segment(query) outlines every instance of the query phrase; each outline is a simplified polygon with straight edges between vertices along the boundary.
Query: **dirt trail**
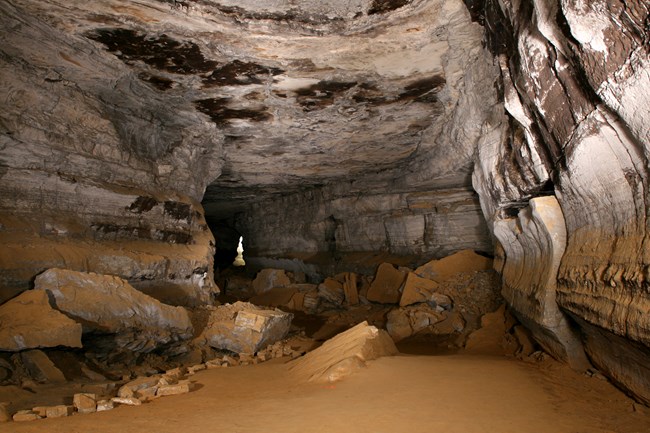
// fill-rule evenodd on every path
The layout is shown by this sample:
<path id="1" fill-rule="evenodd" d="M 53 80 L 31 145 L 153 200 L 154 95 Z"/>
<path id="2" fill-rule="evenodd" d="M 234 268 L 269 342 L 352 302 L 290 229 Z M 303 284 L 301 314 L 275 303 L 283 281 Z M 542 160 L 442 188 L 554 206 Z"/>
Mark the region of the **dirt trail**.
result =
<path id="1" fill-rule="evenodd" d="M 431 356 L 400 355 L 370 362 L 369 367 L 341 382 L 325 385 L 298 383 L 287 371 L 286 365 L 276 362 L 253 366 L 202 371 L 192 376 L 199 388 L 189 394 L 164 398 L 139 407 L 120 407 L 108 412 L 23 423 L 0 424 L 0 432 L 97 433 L 138 433 L 152 431 L 158 433 L 260 432 L 305 433 L 331 432 L 344 433 L 394 433 L 398 432 L 491 433 L 525 432 L 544 433 L 646 433 L 650 431 L 650 416 L 647 409 L 634 410 L 632 401 L 603 380 L 579 375 L 552 361 L 530 364 L 508 358 L 463 355 Z"/>

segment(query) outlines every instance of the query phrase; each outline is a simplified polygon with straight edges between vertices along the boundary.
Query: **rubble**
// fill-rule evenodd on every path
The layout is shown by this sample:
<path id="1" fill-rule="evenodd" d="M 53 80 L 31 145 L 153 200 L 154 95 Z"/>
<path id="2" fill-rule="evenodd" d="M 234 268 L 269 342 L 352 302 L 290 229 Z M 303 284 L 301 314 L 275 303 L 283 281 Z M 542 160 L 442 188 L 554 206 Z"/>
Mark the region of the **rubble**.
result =
<path id="1" fill-rule="evenodd" d="M 431 307 L 427 304 L 418 304 L 413 306 L 403 307 L 390 311 L 387 317 L 386 329 L 395 342 L 397 342 L 427 329 L 431 333 L 435 333 L 433 327 L 444 320 L 445 316 Z"/>

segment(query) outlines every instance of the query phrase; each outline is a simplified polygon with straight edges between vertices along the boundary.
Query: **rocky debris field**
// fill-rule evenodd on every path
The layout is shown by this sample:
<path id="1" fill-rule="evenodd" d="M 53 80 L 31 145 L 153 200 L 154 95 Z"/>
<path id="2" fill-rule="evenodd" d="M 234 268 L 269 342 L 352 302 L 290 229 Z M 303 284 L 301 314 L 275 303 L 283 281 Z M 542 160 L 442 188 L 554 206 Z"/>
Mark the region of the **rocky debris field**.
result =
<path id="1" fill-rule="evenodd" d="M 398 353 L 398 349 L 412 343 L 482 354 L 504 354 L 535 358 L 541 356 L 529 334 L 504 307 L 490 259 L 465 250 L 451 256 L 427 263 L 414 270 L 382 263 L 373 277 L 347 272 L 326 278 L 318 284 L 308 283 L 304 275 L 266 268 L 252 278 L 232 274 L 225 279 L 225 294 L 231 302 L 190 308 L 166 305 L 137 290 L 118 277 L 51 268 L 37 277 L 33 287 L 0 306 L 0 403 L 3 421 L 24 421 L 109 410 L 118 405 L 140 405 L 165 396 L 190 392 L 194 387 L 191 376 L 198 370 L 251 365 L 281 358 L 300 381 L 335 382 L 361 369 L 372 359 Z"/>

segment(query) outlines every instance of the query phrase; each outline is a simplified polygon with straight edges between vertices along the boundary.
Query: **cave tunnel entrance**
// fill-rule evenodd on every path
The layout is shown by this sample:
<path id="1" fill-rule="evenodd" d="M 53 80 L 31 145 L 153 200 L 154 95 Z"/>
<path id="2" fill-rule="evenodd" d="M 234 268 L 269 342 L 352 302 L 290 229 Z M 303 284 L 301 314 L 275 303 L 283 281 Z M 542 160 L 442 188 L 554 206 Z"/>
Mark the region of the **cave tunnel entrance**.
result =
<path id="1" fill-rule="evenodd" d="M 206 221 L 215 239 L 215 263 L 214 261 L 215 272 L 222 271 L 233 266 L 237 267 L 241 267 L 245 266 L 243 236 L 235 227 L 233 218 L 222 218 L 218 216 L 214 216 L 206 215 Z"/>

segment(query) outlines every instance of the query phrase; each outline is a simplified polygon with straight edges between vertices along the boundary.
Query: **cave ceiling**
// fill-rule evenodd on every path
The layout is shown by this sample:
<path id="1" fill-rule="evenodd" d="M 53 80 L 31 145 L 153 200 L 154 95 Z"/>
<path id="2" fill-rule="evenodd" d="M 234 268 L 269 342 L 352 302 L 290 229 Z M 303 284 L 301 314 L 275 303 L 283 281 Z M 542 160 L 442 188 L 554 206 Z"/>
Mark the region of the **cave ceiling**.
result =
<path id="1" fill-rule="evenodd" d="M 98 78 L 136 89 L 141 105 L 156 108 L 155 119 L 176 128 L 192 127 L 191 122 L 209 125 L 213 134 L 208 138 L 198 130 L 197 139 L 219 149 L 219 161 L 200 174 L 206 179 L 204 202 L 207 210 L 257 199 L 264 195 L 290 192 L 336 183 L 346 183 L 360 191 L 377 188 L 468 186 L 472 154 L 471 146 L 459 144 L 444 135 L 463 88 L 463 70 L 472 50 L 480 49 L 480 31 L 477 24 L 469 25 L 468 13 L 461 1 L 403 0 L 193 1 L 33 1 L 15 0 L 11 4 L 60 32 L 59 37 L 69 45 L 47 60 L 58 74 L 78 78 L 78 87 Z M 158 142 L 132 149 L 138 156 L 155 160 L 170 151 L 175 140 L 163 137 Z"/>

